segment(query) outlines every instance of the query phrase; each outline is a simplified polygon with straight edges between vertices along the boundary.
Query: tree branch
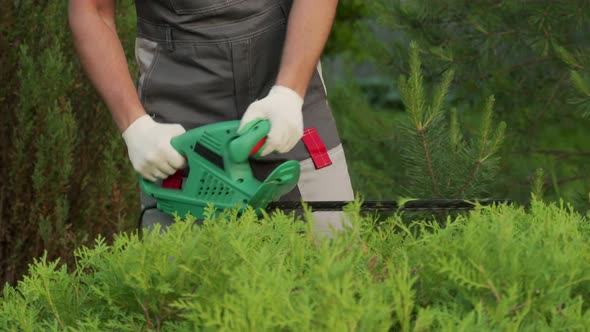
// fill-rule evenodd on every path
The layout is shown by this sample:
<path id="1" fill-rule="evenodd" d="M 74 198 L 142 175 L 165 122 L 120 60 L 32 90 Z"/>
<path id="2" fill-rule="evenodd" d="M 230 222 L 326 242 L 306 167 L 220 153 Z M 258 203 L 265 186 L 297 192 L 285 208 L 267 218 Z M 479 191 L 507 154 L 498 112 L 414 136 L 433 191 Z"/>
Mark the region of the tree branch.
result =
<path id="1" fill-rule="evenodd" d="M 481 160 L 478 160 L 475 164 L 472 170 L 472 171 L 461 188 L 458 194 L 458 195 L 462 195 L 464 191 L 475 176 L 475 175 L 481 164 L 482 163 Z"/>
<path id="2" fill-rule="evenodd" d="M 426 140 L 424 127 L 418 130 L 422 140 L 422 143 L 427 163 L 427 165 L 430 177 L 432 182 L 434 195 L 435 195 L 435 198 L 439 198 L 439 194 L 435 177 L 434 176 L 433 168 Z"/>

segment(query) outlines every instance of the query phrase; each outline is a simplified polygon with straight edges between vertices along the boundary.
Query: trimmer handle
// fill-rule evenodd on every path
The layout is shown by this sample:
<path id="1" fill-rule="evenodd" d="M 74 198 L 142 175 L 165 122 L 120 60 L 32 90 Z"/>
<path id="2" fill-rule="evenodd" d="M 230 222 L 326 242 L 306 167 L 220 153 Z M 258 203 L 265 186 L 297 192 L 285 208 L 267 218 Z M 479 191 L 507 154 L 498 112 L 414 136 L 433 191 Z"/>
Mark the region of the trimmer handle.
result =
<path id="1" fill-rule="evenodd" d="M 212 128 L 220 128 L 223 126 L 222 130 L 216 129 L 210 130 L 215 136 L 223 133 L 230 136 L 229 148 L 228 152 L 232 162 L 238 163 L 245 162 L 249 157 L 258 158 L 263 150 L 267 135 L 270 130 L 270 124 L 268 120 L 257 119 L 248 123 L 238 134 L 239 121 L 231 121 L 209 125 L 190 130 L 182 134 L 171 139 L 171 145 L 176 150 L 184 157 L 188 159 L 190 166 L 190 158 L 188 157 L 194 149 L 195 143 L 201 139 L 205 127 Z M 140 182 L 151 182 L 140 176 Z M 224 155 L 224 151 L 215 151 L 220 155 Z"/>
<path id="2" fill-rule="evenodd" d="M 249 157 L 260 158 L 260 153 L 263 149 L 266 142 L 267 136 L 270 130 L 270 122 L 267 120 L 257 119 L 245 125 L 238 134 L 239 136 L 230 142 L 229 149 L 229 153 L 233 162 L 245 162 Z"/>
<path id="3" fill-rule="evenodd" d="M 235 128 L 227 130 L 234 131 L 236 136 L 230 143 L 229 152 L 233 162 L 242 162 L 251 156 L 256 158 L 260 157 L 260 153 L 263 149 L 270 128 L 270 124 L 268 120 L 258 119 L 246 124 L 238 134 L 237 129 L 238 122 L 233 122 Z M 171 145 L 182 155 L 186 157 L 188 152 L 192 149 L 192 143 L 198 139 L 191 130 L 171 139 Z"/>

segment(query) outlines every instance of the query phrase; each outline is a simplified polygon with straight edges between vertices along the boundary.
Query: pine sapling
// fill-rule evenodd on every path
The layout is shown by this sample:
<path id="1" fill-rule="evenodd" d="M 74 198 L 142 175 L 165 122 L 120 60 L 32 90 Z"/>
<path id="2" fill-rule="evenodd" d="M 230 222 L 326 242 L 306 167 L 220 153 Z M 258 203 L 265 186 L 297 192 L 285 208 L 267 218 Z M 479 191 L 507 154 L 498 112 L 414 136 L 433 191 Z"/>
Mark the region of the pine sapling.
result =
<path id="1" fill-rule="evenodd" d="M 420 47 L 413 41 L 410 45 L 410 74 L 408 78 L 402 75 L 398 81 L 408 120 L 401 125 L 403 136 L 401 140 L 402 148 L 402 157 L 405 163 L 406 175 L 412 181 L 406 192 L 413 197 L 431 195 L 435 198 L 461 198 L 472 195 L 479 196 L 487 191 L 487 185 L 495 176 L 497 161 L 496 156 L 504 139 L 505 123 L 501 122 L 498 126 L 494 128 L 493 117 L 494 96 L 489 97 L 484 107 L 479 136 L 476 140 L 462 134 L 457 110 L 453 109 L 448 115 L 445 109 L 445 99 L 449 92 L 455 72 L 451 68 L 442 75 L 441 82 L 434 89 L 432 95 L 427 94 L 419 55 Z"/>

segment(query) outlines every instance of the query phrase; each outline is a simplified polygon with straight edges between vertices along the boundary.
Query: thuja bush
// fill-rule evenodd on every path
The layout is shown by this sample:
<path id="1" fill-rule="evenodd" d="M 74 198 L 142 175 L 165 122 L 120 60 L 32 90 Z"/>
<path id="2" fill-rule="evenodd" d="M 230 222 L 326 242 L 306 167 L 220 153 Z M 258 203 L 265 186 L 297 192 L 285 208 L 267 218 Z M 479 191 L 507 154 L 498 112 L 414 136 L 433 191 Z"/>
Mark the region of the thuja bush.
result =
<path id="1" fill-rule="evenodd" d="M 120 234 L 110 246 L 100 237 L 93 246 L 76 249 L 76 263 L 71 273 L 43 257 L 30 266 L 30 271 L 16 287 L 5 286 L 0 303 L 0 330 L 139 330 L 152 329 L 166 331 L 223 330 L 335 330 L 381 331 L 390 329 L 403 331 L 582 330 L 590 324 L 587 300 L 590 290 L 590 228 L 587 219 L 565 204 L 546 205 L 536 199 L 528 210 L 519 206 L 480 207 L 471 212 L 446 221 L 445 225 L 426 219 L 406 224 L 399 215 L 382 220 L 358 215 L 358 203 L 349 207 L 348 212 L 353 227 L 330 238 L 313 236 L 312 224 L 278 213 L 258 219 L 251 210 L 240 217 L 233 211 L 209 215 L 202 226 L 195 226 L 190 219 L 176 223 L 163 232 L 156 230 L 140 238 L 137 234 Z"/>
<path id="2" fill-rule="evenodd" d="M 0 72 L 2 79 L 0 86 L 0 111 L 2 118 L 0 125 L 0 282 L 15 282 L 26 269 L 28 263 L 46 251 L 49 258 L 63 257 L 63 261 L 70 262 L 72 249 L 85 242 L 90 244 L 99 233 L 107 237 L 123 229 L 131 229 L 139 208 L 139 200 L 135 177 L 126 157 L 125 147 L 108 112 L 85 77 L 75 55 L 67 21 L 67 1 L 34 0 L 30 1 L 3 1 L 0 5 Z M 132 50 L 134 15 L 124 15 L 132 10 L 131 1 L 121 1 L 118 6 L 118 28 L 126 49 Z M 133 71 L 132 54 L 128 56 Z"/>

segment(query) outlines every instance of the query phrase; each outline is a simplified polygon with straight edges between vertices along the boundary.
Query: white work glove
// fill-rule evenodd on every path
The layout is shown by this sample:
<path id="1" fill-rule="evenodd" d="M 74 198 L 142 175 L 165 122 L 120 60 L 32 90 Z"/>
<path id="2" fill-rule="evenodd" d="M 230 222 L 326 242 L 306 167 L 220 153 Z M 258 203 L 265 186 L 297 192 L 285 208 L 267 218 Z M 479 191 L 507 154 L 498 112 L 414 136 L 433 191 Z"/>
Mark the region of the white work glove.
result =
<path id="1" fill-rule="evenodd" d="M 267 155 L 273 152 L 284 153 L 290 151 L 302 137 L 303 133 L 303 119 L 302 114 L 303 98 L 290 88 L 275 85 L 271 89 L 269 93 L 265 98 L 255 101 L 249 106 L 241 120 L 238 132 L 248 123 L 257 119 L 267 119 L 270 123 L 270 130 L 263 150 L 261 156 Z"/>
<path id="2" fill-rule="evenodd" d="M 171 144 L 171 139 L 186 132 L 180 124 L 161 124 L 156 122 L 148 115 L 143 115 L 132 123 L 122 134 L 122 136 L 126 143 L 130 160 L 135 170 L 140 173 L 143 177 L 151 181 L 155 181 L 158 179 L 164 179 L 186 166 L 185 158 L 174 149 Z"/>

